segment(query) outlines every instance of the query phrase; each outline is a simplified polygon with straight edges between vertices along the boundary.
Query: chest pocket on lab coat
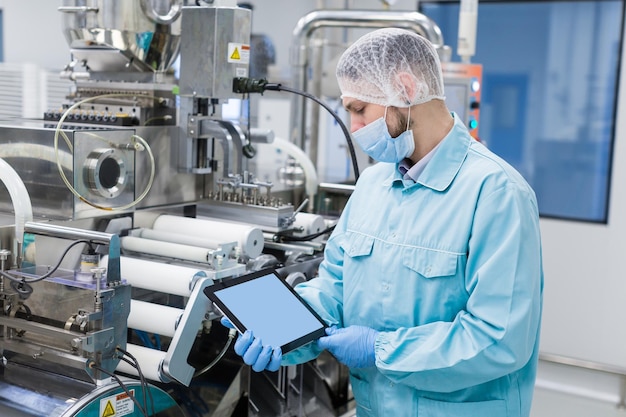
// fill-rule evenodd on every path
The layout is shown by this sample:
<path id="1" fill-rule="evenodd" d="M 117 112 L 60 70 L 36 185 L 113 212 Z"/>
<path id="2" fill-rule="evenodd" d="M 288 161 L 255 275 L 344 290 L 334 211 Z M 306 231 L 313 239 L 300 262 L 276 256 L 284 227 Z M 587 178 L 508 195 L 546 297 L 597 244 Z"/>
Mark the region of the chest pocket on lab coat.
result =
<path id="1" fill-rule="evenodd" d="M 371 254 L 374 241 L 373 237 L 365 235 L 358 233 L 349 233 L 348 236 L 347 241 L 344 245 L 344 249 L 346 254 L 349 258 L 357 258 L 365 256 L 369 256 Z"/>
<path id="2" fill-rule="evenodd" d="M 458 263 L 462 261 L 463 257 L 457 254 L 418 247 L 405 247 L 402 252 L 402 262 L 408 274 L 404 287 L 407 291 L 411 291 L 415 298 L 414 302 L 417 307 L 416 316 L 417 324 L 423 324 L 434 321 L 451 321 L 456 315 L 465 306 L 468 296 L 464 283 L 464 278 L 462 272 L 464 268 L 458 268 Z"/>
<path id="3" fill-rule="evenodd" d="M 357 233 L 349 233 L 346 240 L 342 246 L 345 252 L 344 263 L 344 270 L 349 271 L 351 275 L 357 275 L 367 272 L 367 261 L 370 260 L 374 243 L 374 238 L 370 236 Z"/>
<path id="4" fill-rule="evenodd" d="M 458 256 L 452 253 L 432 250 L 431 249 L 414 247 L 405 247 L 402 252 L 402 261 L 405 266 L 426 278 L 444 277 L 456 274 Z"/>

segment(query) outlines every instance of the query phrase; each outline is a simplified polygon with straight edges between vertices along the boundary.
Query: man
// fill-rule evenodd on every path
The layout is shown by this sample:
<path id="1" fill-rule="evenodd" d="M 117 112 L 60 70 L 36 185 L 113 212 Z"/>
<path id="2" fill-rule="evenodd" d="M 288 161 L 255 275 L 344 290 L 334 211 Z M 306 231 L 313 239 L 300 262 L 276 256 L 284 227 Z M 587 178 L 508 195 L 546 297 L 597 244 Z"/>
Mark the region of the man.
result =
<path id="1" fill-rule="evenodd" d="M 235 350 L 257 371 L 313 360 L 324 348 L 349 367 L 358 416 L 525 417 L 529 416 L 537 365 L 542 299 L 543 277 L 538 211 L 534 192 L 514 169 L 471 137 L 460 119 L 446 108 L 440 64 L 436 51 L 428 41 L 412 32 L 392 28 L 373 31 L 359 39 L 342 56 L 336 69 L 344 106 L 349 111 L 354 139 L 378 163 L 363 172 L 326 247 L 318 277 L 297 286 L 296 290 L 331 327 L 327 336 L 282 357 L 280 350 L 265 346 L 248 331 L 238 339 Z"/>

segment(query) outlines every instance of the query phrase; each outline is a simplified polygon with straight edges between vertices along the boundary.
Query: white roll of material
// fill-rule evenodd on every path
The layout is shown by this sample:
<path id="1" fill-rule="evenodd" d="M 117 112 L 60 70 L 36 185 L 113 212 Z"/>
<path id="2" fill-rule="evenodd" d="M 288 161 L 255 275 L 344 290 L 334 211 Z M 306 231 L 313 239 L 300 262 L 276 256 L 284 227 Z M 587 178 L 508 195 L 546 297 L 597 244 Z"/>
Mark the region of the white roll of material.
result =
<path id="1" fill-rule="evenodd" d="M 132 299 L 130 313 L 127 320 L 127 324 L 129 328 L 140 330 L 164 336 L 173 337 L 180 318 L 185 310 L 177 308 Z"/>
<path id="2" fill-rule="evenodd" d="M 219 242 L 211 239 L 177 233 L 158 231 L 151 229 L 142 229 L 137 232 L 136 238 L 137 237 L 174 243 L 199 247 L 210 249 L 217 249 L 223 243 L 230 243 L 235 241 L 233 240 L 230 242 Z"/>
<path id="3" fill-rule="evenodd" d="M 127 236 L 120 239 L 121 248 L 126 251 L 153 255 L 202 263 L 208 263 L 212 257 L 211 250 L 206 248 L 161 241 L 131 236 Z"/>
<path id="4" fill-rule="evenodd" d="M 141 346 L 132 344 L 127 344 L 126 351 L 135 357 L 139 363 L 140 368 L 144 377 L 153 381 L 167 382 L 167 379 L 163 380 L 160 375 L 161 364 L 165 358 L 166 352 Z M 138 371 L 129 364 L 124 361 L 120 361 L 116 369 L 117 371 L 132 375 L 138 376 Z"/>
<path id="5" fill-rule="evenodd" d="M 323 231 L 326 227 L 324 218 L 322 216 L 314 214 L 299 212 L 296 216 L 293 226 L 298 228 L 300 227 L 304 228 L 302 232 L 298 232 L 297 235 L 309 235 L 317 233 Z"/>
<path id="6" fill-rule="evenodd" d="M 219 242 L 237 242 L 242 254 L 254 258 L 258 256 L 262 253 L 264 242 L 263 233 L 261 229 L 252 225 L 215 220 L 203 218 L 202 219 L 168 215 L 161 215 L 155 221 L 152 228 L 158 231 L 165 231 L 174 233 L 185 234 L 207 238 Z"/>
<path id="7" fill-rule="evenodd" d="M 204 271 L 189 267 L 174 265 L 122 256 L 120 259 L 120 268 L 121 278 L 127 281 L 131 286 L 160 292 L 188 297 L 197 278 L 207 276 Z M 108 257 L 107 254 L 100 259 L 100 266 L 107 267 Z"/>

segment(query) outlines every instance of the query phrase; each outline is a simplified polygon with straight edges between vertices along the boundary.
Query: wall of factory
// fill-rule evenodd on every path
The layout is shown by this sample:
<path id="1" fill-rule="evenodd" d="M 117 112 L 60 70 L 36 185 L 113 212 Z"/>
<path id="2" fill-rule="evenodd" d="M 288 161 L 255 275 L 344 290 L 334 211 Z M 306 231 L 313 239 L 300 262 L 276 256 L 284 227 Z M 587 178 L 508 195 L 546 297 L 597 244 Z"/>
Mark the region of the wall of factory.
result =
<path id="1" fill-rule="evenodd" d="M 70 58 L 69 50 L 61 29 L 61 13 L 56 10 L 63 3 L 59 1 L 43 0 L 18 1 L 12 0 L 0 0 L 0 7 L 3 11 L 4 62 L 13 63 L 31 63 L 47 69 L 60 70 L 69 62 Z"/>

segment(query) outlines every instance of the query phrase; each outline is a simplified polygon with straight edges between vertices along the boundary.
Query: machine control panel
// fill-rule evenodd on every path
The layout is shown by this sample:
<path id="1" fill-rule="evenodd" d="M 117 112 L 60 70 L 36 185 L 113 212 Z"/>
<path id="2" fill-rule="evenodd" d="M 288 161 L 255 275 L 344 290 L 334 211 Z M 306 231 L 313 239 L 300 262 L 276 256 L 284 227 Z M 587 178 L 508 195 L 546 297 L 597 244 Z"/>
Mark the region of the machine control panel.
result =
<path id="1" fill-rule="evenodd" d="M 441 64 L 444 82 L 444 91 L 446 98 L 446 103 L 450 110 L 455 112 L 463 121 L 474 138 L 479 139 L 478 135 L 482 84 L 482 65 L 478 64 L 474 64 L 451 62 L 445 62 Z"/>

